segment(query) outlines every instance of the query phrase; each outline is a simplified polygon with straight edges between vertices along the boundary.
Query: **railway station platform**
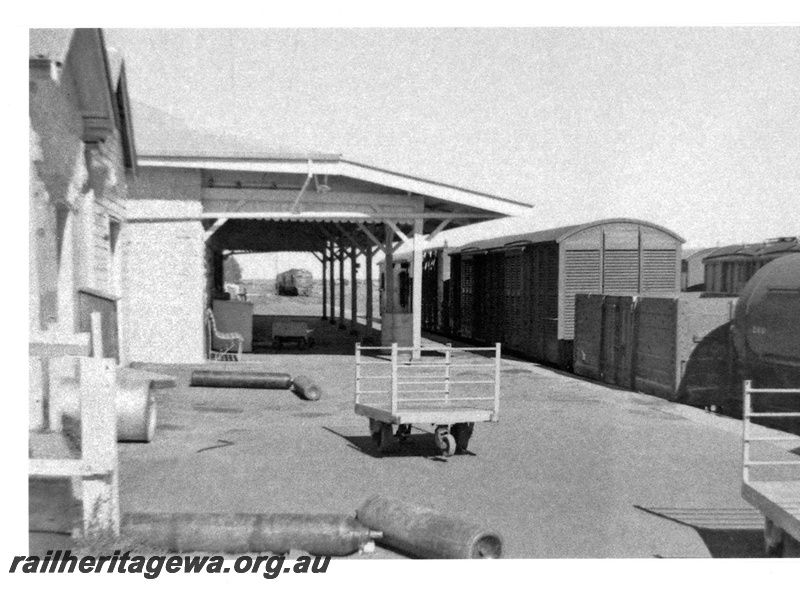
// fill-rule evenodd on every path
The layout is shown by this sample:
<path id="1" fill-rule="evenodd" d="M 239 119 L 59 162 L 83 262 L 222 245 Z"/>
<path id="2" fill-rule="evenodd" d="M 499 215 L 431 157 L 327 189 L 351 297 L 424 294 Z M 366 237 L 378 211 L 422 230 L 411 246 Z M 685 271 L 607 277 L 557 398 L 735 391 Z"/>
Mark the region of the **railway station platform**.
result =
<path id="1" fill-rule="evenodd" d="M 147 366 L 177 376 L 177 388 L 158 392 L 159 424 L 153 443 L 120 445 L 121 507 L 125 511 L 352 513 L 368 498 L 377 494 L 413 501 L 490 526 L 504 536 L 504 558 L 660 558 L 757 557 L 763 555 L 762 517 L 741 498 L 741 421 L 585 380 L 528 362 L 504 358 L 499 423 L 478 423 L 467 454 L 443 458 L 432 443 L 431 429 L 414 429 L 407 443 L 391 454 L 380 454 L 370 437 L 366 419 L 353 414 L 354 364 L 353 355 L 293 352 L 252 355 L 240 370 L 266 370 L 308 376 L 323 388 L 321 401 L 306 402 L 288 391 L 188 387 L 192 366 Z M 399 558 L 403 556 L 379 547 L 376 552 L 359 558 Z"/>

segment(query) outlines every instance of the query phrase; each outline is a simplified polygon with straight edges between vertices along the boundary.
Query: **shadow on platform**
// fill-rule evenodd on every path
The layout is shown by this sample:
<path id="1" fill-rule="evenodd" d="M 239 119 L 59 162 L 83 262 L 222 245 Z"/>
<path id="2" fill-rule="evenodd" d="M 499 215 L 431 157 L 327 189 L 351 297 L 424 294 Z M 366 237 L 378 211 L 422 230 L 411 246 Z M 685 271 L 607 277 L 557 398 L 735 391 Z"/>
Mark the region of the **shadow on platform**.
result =
<path id="1" fill-rule="evenodd" d="M 660 517 L 694 529 L 708 548 L 711 558 L 755 558 L 764 557 L 763 517 L 759 511 L 753 508 L 725 508 L 703 507 L 699 508 L 647 507 L 634 504 L 634 507 L 646 513 Z"/>

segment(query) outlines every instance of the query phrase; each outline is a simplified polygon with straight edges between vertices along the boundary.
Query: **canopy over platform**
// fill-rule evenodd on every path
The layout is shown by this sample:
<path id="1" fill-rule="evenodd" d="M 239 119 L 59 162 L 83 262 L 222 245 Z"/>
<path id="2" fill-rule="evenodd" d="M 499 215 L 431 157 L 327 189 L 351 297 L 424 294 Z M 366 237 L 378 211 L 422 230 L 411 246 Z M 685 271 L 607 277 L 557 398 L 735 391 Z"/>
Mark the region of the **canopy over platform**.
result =
<path id="1" fill-rule="evenodd" d="M 357 270 L 363 255 L 365 273 L 367 334 L 372 331 L 372 258 L 381 251 L 392 268 L 394 252 L 403 244 L 408 244 L 414 253 L 409 275 L 412 304 L 408 307 L 395 303 L 396 294 L 410 285 L 406 282 L 396 284 L 392 271 L 385 274 L 381 337 L 384 344 L 395 341 L 419 347 L 421 339 L 422 277 L 422 243 L 445 229 L 528 212 L 531 206 L 505 198 L 345 160 L 335 154 L 268 154 L 208 152 L 199 151 L 149 153 L 138 156 L 139 173 L 126 206 L 129 281 L 136 293 L 130 326 L 146 324 L 163 331 L 154 338 L 160 341 L 172 338 L 179 329 L 183 348 L 201 349 L 200 329 L 195 324 L 210 300 L 224 285 L 223 260 L 228 254 L 250 252 L 312 252 L 322 264 L 323 316 L 335 321 L 337 306 L 339 328 L 345 328 L 345 260 L 350 260 L 350 330 L 357 333 Z M 165 293 L 181 293 L 163 309 Z M 191 356 L 190 352 L 181 352 L 181 358 Z M 142 334 L 141 348 L 148 345 Z"/>
<path id="2" fill-rule="evenodd" d="M 202 205 L 195 218 L 201 219 L 209 235 L 209 245 L 220 250 L 261 252 L 284 251 L 323 251 L 333 228 L 347 226 L 354 231 L 361 223 L 366 230 L 357 231 L 353 238 L 364 246 L 371 241 L 385 244 L 387 227 L 422 223 L 421 234 L 432 234 L 447 226 L 451 228 L 505 216 L 522 214 L 530 210 L 530 206 L 509 199 L 382 169 L 346 160 L 335 154 L 267 154 L 180 152 L 164 152 L 139 156 L 138 162 L 146 175 L 173 170 L 191 174 Z M 146 187 L 140 197 L 148 198 L 159 197 L 147 193 Z M 134 215 L 131 220 L 145 220 L 146 215 Z M 400 239 L 404 236 L 394 228 Z M 187 217 L 176 213 L 174 217 Z"/>

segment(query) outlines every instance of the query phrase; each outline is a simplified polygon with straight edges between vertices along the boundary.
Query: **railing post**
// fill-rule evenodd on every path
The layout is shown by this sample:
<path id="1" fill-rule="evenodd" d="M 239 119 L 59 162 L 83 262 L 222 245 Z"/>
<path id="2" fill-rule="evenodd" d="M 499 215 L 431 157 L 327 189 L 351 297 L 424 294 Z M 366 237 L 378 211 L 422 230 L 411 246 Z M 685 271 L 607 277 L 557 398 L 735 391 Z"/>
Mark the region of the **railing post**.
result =
<path id="1" fill-rule="evenodd" d="M 450 344 L 447 344 L 447 347 L 445 351 L 445 357 L 446 361 L 445 368 L 445 402 L 449 403 L 450 390 L 451 384 L 450 382 L 451 378 L 451 350 Z"/>
<path id="2" fill-rule="evenodd" d="M 752 412 L 750 391 L 751 385 L 751 380 L 746 380 L 743 384 L 743 413 L 742 417 L 743 429 L 743 472 L 742 474 L 744 483 L 749 481 L 750 440 L 749 442 L 751 412 Z"/>
<path id="3" fill-rule="evenodd" d="M 393 415 L 396 413 L 398 404 L 398 384 L 397 380 L 398 376 L 398 369 L 397 365 L 398 359 L 398 346 L 397 342 L 393 342 L 391 346 L 391 368 L 392 372 L 391 377 L 391 411 Z"/>
<path id="4" fill-rule="evenodd" d="M 499 412 L 500 389 L 501 361 L 501 343 L 495 343 L 495 380 L 494 403 L 494 414 L 496 419 Z"/>
<path id="5" fill-rule="evenodd" d="M 354 401 L 357 405 L 359 401 L 360 385 L 360 374 L 361 352 L 361 346 L 359 342 L 356 342 L 355 347 L 355 399 Z"/>

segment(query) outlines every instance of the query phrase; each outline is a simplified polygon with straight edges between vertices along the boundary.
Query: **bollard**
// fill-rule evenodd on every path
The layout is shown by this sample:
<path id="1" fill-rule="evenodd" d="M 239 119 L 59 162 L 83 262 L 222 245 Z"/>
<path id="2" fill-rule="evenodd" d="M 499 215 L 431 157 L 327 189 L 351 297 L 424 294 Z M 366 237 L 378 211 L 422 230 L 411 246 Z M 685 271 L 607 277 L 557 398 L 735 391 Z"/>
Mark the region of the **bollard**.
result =
<path id="1" fill-rule="evenodd" d="M 502 557 L 502 539 L 499 534 L 490 532 L 480 526 L 436 512 L 432 509 L 413 504 L 375 496 L 366 501 L 357 511 L 356 519 L 369 528 L 383 532 L 382 544 L 402 550 L 422 558 L 447 559 L 497 558 Z"/>
<path id="2" fill-rule="evenodd" d="M 308 378 L 304 376 L 299 376 L 292 381 L 292 390 L 305 399 L 311 401 L 315 401 L 320 399 L 322 393 L 321 389 Z"/>
<path id="3" fill-rule="evenodd" d="M 279 389 L 289 389 L 292 385 L 292 380 L 289 374 L 264 372 L 242 372 L 222 371 L 196 370 L 192 372 L 190 386 L 197 387 L 240 388 Z"/>
<path id="4" fill-rule="evenodd" d="M 197 514 L 125 513 L 122 522 L 122 530 L 124 534 L 137 539 L 150 547 L 178 553 L 199 552 L 238 554 L 269 552 L 283 555 L 294 549 L 304 551 L 316 556 L 345 556 L 361 550 L 369 551 L 375 539 L 381 536 L 380 532 L 373 531 L 349 516 L 321 514 Z"/>

